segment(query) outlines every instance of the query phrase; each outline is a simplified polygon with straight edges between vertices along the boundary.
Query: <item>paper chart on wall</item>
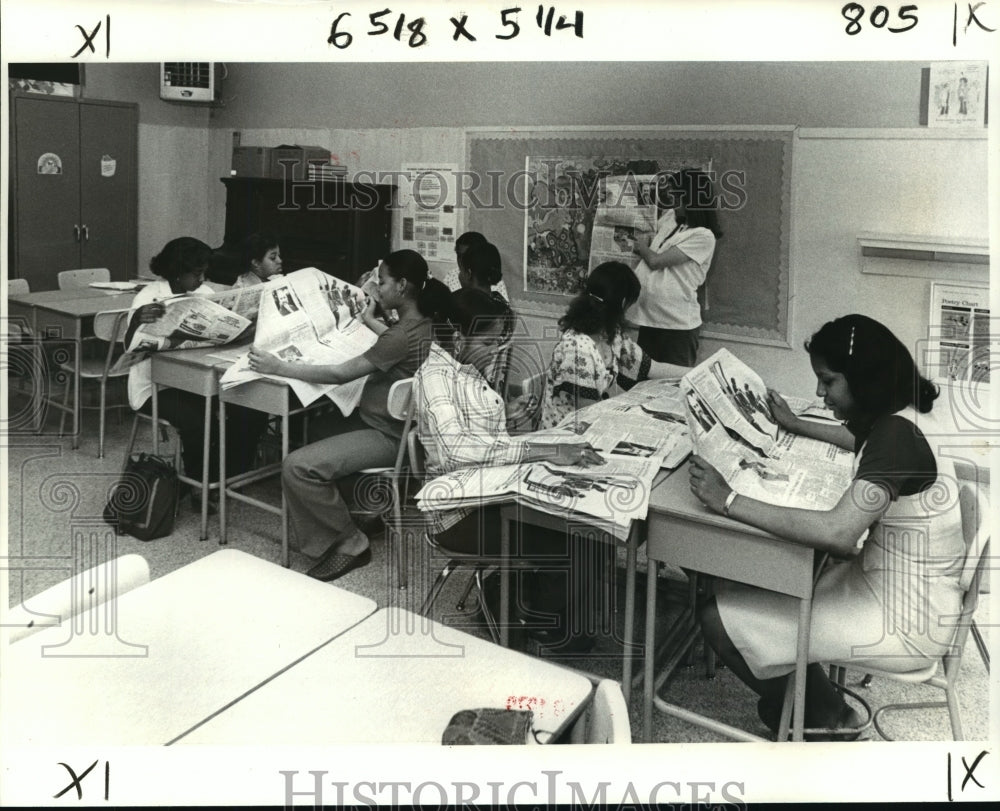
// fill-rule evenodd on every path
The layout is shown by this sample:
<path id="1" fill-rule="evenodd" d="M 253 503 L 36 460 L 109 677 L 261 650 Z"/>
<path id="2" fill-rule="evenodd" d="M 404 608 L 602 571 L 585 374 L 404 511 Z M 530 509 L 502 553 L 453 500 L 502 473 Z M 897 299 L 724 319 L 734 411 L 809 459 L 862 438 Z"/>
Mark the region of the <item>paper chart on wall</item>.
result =
<path id="1" fill-rule="evenodd" d="M 399 211 L 399 248 L 415 250 L 429 261 L 449 260 L 453 256 L 457 225 L 456 202 L 456 188 L 451 179 L 457 176 L 458 164 L 447 164 L 416 163 L 402 165 L 400 183 L 397 191 Z"/>

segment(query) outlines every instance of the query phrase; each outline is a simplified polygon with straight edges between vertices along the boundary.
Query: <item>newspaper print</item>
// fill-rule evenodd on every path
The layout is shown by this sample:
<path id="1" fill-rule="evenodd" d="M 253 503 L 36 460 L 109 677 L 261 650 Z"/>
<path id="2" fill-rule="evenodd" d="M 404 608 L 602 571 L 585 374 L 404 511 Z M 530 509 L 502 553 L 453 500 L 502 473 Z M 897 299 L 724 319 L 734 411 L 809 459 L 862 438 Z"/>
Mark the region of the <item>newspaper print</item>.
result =
<path id="1" fill-rule="evenodd" d="M 359 288 L 314 268 L 305 268 L 258 286 L 260 303 L 254 346 L 272 353 L 289 362 L 316 365 L 340 364 L 363 353 L 375 343 L 377 336 L 359 318 L 365 307 L 365 295 Z M 244 352 L 221 377 L 221 385 L 225 389 L 261 378 L 279 379 L 288 383 L 304 406 L 324 396 L 332 400 L 346 416 L 358 405 L 367 376 L 345 384 L 319 384 L 257 373 L 249 368 L 248 352 Z"/>
<path id="2" fill-rule="evenodd" d="M 661 468 L 675 469 L 692 450 L 683 397 L 678 383 L 664 378 L 641 382 L 625 393 L 585 407 L 566 417 L 557 427 L 571 431 L 600 451 L 613 456 L 634 456 L 658 460 Z"/>
<path id="3" fill-rule="evenodd" d="M 779 429 L 768 409 L 766 388 L 754 371 L 723 349 L 690 371 L 682 380 L 689 429 L 695 452 L 715 467 L 737 493 L 768 503 L 810 509 L 831 509 L 851 484 L 853 454 L 834 445 Z M 813 416 L 817 411 L 810 401 L 798 400 L 794 405 Z"/>
<path id="4" fill-rule="evenodd" d="M 655 202 L 657 175 L 627 175 L 603 178 L 600 185 L 600 202 L 595 211 L 592 232 L 588 271 L 607 261 L 621 261 L 633 269 L 638 265 L 639 257 L 634 251 L 637 233 L 645 233 L 651 236 L 656 231 L 657 211 Z"/>
<path id="5" fill-rule="evenodd" d="M 164 315 L 154 322 L 138 325 L 131 337 L 123 355 L 116 361 L 111 371 L 115 373 L 124 371 L 149 357 L 152 352 L 180 349 L 203 348 L 209 345 L 223 345 L 238 339 L 251 327 L 256 310 L 248 304 L 249 297 L 232 298 L 224 292 L 208 296 L 180 294 L 162 299 L 158 302 L 164 306 Z M 227 308 L 226 304 L 234 304 L 238 310 Z"/>

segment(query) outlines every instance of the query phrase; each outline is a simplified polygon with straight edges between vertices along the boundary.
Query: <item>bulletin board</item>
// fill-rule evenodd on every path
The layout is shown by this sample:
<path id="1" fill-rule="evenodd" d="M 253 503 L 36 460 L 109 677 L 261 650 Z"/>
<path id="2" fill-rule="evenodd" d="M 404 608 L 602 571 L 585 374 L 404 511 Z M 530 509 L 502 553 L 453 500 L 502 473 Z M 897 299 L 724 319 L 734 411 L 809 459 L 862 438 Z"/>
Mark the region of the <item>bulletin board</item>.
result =
<path id="1" fill-rule="evenodd" d="M 788 347 L 790 209 L 793 127 L 749 127 L 717 129 L 568 130 L 537 128 L 513 128 L 505 130 L 469 129 L 466 134 L 466 166 L 477 187 L 461 202 L 466 208 L 466 228 L 484 233 L 500 250 L 505 280 L 514 308 L 559 318 L 575 291 L 544 292 L 525 283 L 526 215 L 531 203 L 534 180 L 526 170 L 530 158 L 562 156 L 589 156 L 593 162 L 619 166 L 624 162 L 638 166 L 669 165 L 684 155 L 710 161 L 720 196 L 719 224 L 722 231 L 703 292 L 703 336 Z M 567 209 L 579 209 L 579 201 L 569 201 Z"/>

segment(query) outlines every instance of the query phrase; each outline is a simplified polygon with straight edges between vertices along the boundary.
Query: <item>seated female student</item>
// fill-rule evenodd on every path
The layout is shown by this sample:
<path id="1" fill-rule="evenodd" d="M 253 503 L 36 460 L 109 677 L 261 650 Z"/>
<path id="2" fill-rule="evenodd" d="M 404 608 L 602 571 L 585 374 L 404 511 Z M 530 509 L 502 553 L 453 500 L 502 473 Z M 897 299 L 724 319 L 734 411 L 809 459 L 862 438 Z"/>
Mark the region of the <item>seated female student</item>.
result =
<path id="1" fill-rule="evenodd" d="M 180 237 L 167 243 L 161 251 L 150 260 L 149 268 L 162 279 L 146 286 L 136 294 L 131 307 L 130 323 L 126 333 L 126 345 L 140 324 L 154 322 L 164 315 L 166 307 L 159 300 L 183 293 L 202 296 L 211 296 L 215 291 L 203 282 L 212 251 L 208 245 L 192 237 Z M 160 388 L 158 395 L 158 415 L 172 424 L 180 435 L 185 475 L 201 480 L 203 467 L 204 399 L 202 395 L 171 388 Z M 267 414 L 237 406 L 227 406 L 227 437 L 239 437 L 239 441 L 227 441 L 227 475 L 233 475 L 251 469 L 260 437 L 266 427 Z M 148 415 L 152 413 L 151 361 L 145 360 L 129 369 L 128 392 L 131 407 Z M 213 419 L 210 442 L 209 479 L 214 482 L 218 478 L 217 421 Z"/>
<path id="2" fill-rule="evenodd" d="M 460 235 L 455 242 L 456 266 L 446 274 L 443 281 L 448 287 L 450 291 L 455 292 L 467 285 L 463 280 L 463 274 L 468 277 L 468 272 L 465 261 L 465 256 L 470 249 L 482 245 L 489 244 L 485 236 L 479 232 L 467 231 Z M 506 301 L 510 300 L 506 287 L 502 279 L 498 277 L 495 282 L 489 282 L 488 292 L 496 292 Z M 499 274 L 499 255 L 497 255 L 497 271 Z"/>
<path id="3" fill-rule="evenodd" d="M 238 288 L 252 286 L 261 284 L 274 276 L 282 273 L 282 263 L 278 241 L 276 236 L 268 232 L 251 234 L 245 241 L 243 251 L 243 265 L 244 271 L 236 280 L 233 286 Z"/>
<path id="4" fill-rule="evenodd" d="M 461 289 L 477 289 L 483 291 L 508 308 L 508 316 L 505 322 L 507 329 L 494 355 L 494 361 L 491 366 L 484 374 L 491 387 L 498 392 L 503 393 L 513 326 L 513 313 L 505 297 L 498 290 L 502 283 L 501 259 L 499 251 L 494 244 L 485 241 L 473 245 L 464 252 L 458 274 Z"/>
<path id="5" fill-rule="evenodd" d="M 551 428 L 578 409 L 628 389 L 646 378 L 680 377 L 689 370 L 685 367 L 653 361 L 623 330 L 625 310 L 639 297 L 639 282 L 633 271 L 625 263 L 611 261 L 597 266 L 588 277 L 583 291 L 571 301 L 566 313 L 558 322 L 563 333 L 553 352 L 542 400 L 541 428 Z"/>
<path id="6" fill-rule="evenodd" d="M 413 250 L 399 250 L 388 255 L 379 266 L 378 299 L 384 309 L 398 311 L 399 319 L 389 328 L 373 316 L 376 301 L 372 297 L 361 317 L 379 337 L 375 344 L 359 356 L 338 365 L 311 365 L 291 363 L 252 347 L 249 359 L 252 370 L 324 384 L 346 383 L 368 375 L 358 408 L 336 426 L 336 434 L 290 453 L 283 462 L 282 481 L 290 521 L 301 552 L 319 559 L 307 574 L 328 583 L 371 561 L 369 539 L 353 521 L 348 506 L 338 488 L 338 481 L 369 467 L 391 466 L 394 462 L 404 426 L 387 413 L 387 396 L 392 383 L 412 376 L 428 354 L 434 322 L 442 323 L 451 298 L 443 284 L 430 277 L 425 260 Z"/>
<path id="7" fill-rule="evenodd" d="M 588 445 L 533 442 L 511 438 L 506 431 L 505 406 L 500 396 L 488 386 L 482 372 L 490 366 L 496 348 L 506 329 L 507 308 L 482 290 L 461 290 L 454 294 L 452 319 L 459 332 L 447 349 L 434 342 L 426 361 L 415 374 L 413 392 L 418 436 L 426 453 L 426 469 L 432 476 L 475 465 L 485 467 L 548 460 L 556 464 L 589 466 L 603 463 L 602 457 Z M 500 548 L 499 505 L 488 505 L 427 514 L 434 537 L 443 547 L 466 553 L 496 555 Z M 521 549 L 526 555 L 567 556 L 567 535 L 533 527 Z M 573 644 L 564 622 L 562 636 L 558 632 L 547 640 Z M 589 634 L 581 641 L 586 649 L 594 643 Z M 565 606 L 565 600 L 555 605 L 557 610 Z M 537 592 L 532 605 L 539 605 Z M 538 587 L 528 584 L 529 592 Z"/>
<path id="8" fill-rule="evenodd" d="M 901 672 L 922 668 L 944 651 L 949 638 L 947 618 L 960 612 L 959 578 L 965 555 L 958 501 L 943 506 L 928 494 L 937 481 L 954 481 L 954 467 L 924 435 L 938 423 L 931 409 L 938 389 L 919 373 L 907 348 L 883 324 L 856 313 L 826 323 L 806 344 L 820 395 L 843 425 L 815 423 L 795 417 L 779 394 L 769 393 L 773 415 L 783 428 L 856 451 L 854 482 L 831 511 L 778 507 L 735 494 L 714 468 L 696 456 L 690 463 L 691 489 L 710 509 L 831 555 L 837 560 L 821 572 L 814 590 L 804 725 L 833 731 L 823 737 L 851 739 L 860 719 L 828 679 L 821 663 L 839 660 Z M 787 675 L 795 668 L 798 607 L 797 599 L 735 583 L 719 582 L 716 598 L 703 609 L 701 620 L 706 638 L 736 675 L 759 694 L 758 715 L 771 730 L 777 729 Z"/>

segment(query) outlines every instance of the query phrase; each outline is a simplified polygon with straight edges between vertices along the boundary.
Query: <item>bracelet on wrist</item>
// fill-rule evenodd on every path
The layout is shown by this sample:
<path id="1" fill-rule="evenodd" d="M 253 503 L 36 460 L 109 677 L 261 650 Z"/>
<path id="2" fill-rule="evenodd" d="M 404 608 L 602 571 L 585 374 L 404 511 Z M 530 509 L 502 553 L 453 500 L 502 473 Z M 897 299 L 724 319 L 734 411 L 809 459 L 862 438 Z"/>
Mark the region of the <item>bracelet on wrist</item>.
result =
<path id="1" fill-rule="evenodd" d="M 724 503 L 722 511 L 725 516 L 728 517 L 730 516 L 730 511 L 731 507 L 735 500 L 738 494 L 735 490 L 731 490 Z"/>

